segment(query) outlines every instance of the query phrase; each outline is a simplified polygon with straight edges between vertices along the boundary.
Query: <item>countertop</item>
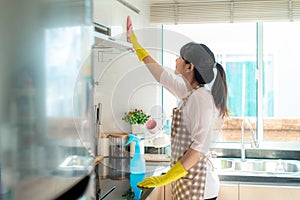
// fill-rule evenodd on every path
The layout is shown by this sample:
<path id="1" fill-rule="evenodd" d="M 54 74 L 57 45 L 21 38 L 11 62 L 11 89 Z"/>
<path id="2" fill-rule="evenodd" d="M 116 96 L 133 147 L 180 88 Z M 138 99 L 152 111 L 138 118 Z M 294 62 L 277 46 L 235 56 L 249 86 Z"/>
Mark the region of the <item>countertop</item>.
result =
<path id="1" fill-rule="evenodd" d="M 229 183 L 227 182 L 238 183 L 245 183 L 249 184 L 253 183 L 263 185 L 279 185 L 284 186 L 282 185 L 289 186 L 299 186 L 300 184 L 300 177 L 276 177 L 268 176 L 246 175 L 228 175 L 220 174 L 219 176 L 221 183 L 224 182 Z"/>
<path id="2" fill-rule="evenodd" d="M 246 172 L 248 173 L 243 172 L 239 172 L 222 170 L 218 170 L 217 172 L 219 176 L 221 184 L 224 183 L 229 183 L 252 184 L 269 185 L 292 186 L 299 186 L 300 182 L 300 177 L 298 174 L 296 175 L 292 173 L 284 174 L 264 173 Z M 170 167 L 168 162 L 160 163 L 162 162 L 146 162 L 147 164 L 146 163 L 147 176 L 158 175 L 159 175 L 168 171 Z M 154 188 L 143 191 L 142 200 L 146 199 L 156 188 Z"/>
<path id="3" fill-rule="evenodd" d="M 294 174 L 293 173 L 287 174 L 283 174 L 265 173 L 245 172 L 240 172 L 228 171 L 230 172 L 224 171 L 217 171 L 218 175 L 221 182 L 230 182 L 251 183 L 266 185 L 300 185 L 300 178 L 299 174 Z"/>

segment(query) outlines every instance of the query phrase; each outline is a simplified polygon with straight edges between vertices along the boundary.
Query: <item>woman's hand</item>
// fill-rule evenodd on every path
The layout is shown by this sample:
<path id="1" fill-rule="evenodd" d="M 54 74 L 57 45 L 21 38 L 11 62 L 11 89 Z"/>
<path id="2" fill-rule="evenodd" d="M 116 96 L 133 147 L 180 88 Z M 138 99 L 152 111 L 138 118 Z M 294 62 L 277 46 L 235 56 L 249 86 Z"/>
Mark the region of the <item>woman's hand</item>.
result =
<path id="1" fill-rule="evenodd" d="M 137 186 L 141 188 L 151 188 L 166 185 L 170 183 L 179 179 L 184 176 L 188 173 L 184 168 L 181 163 L 182 162 L 177 162 L 166 174 L 159 176 L 154 176 L 145 178 L 142 182 L 138 183 L 138 185 Z"/>
<path id="2" fill-rule="evenodd" d="M 140 61 L 143 61 L 145 57 L 149 56 L 149 53 L 142 47 L 138 41 L 138 40 L 133 30 L 131 30 L 130 33 L 130 41 L 133 45 L 133 47 L 135 50 L 138 57 Z"/>
<path id="3" fill-rule="evenodd" d="M 129 39 L 130 41 L 133 45 L 134 50 L 135 50 L 139 60 L 144 62 L 151 73 L 155 79 L 159 82 L 160 80 L 161 72 L 162 74 L 163 70 L 162 66 L 157 63 L 149 54 L 141 45 L 138 41 L 138 40 L 134 32 L 132 26 L 132 22 L 130 26 L 129 24 L 128 33 L 126 33 L 130 35 Z"/>

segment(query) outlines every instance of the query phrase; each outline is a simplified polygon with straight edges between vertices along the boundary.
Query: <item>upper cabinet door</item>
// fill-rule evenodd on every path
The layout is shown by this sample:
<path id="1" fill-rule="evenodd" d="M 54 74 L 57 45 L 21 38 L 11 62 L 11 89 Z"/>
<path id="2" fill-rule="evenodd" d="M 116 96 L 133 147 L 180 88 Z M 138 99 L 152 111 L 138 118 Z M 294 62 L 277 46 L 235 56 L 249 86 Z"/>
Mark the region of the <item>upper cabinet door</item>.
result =
<path id="1" fill-rule="evenodd" d="M 133 22 L 134 29 L 137 29 L 149 26 L 149 1 L 147 0 L 93 0 L 93 15 L 92 13 L 93 21 L 111 29 L 111 36 L 119 35 L 120 34 L 126 32 L 126 24 L 127 16 L 130 16 Z"/>

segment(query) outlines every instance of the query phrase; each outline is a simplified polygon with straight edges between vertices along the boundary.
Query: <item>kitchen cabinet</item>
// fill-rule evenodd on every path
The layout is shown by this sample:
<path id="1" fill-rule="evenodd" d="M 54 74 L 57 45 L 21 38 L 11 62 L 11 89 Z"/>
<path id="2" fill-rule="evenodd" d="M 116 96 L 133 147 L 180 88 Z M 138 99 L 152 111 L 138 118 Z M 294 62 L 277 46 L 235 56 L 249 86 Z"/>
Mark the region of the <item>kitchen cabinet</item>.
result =
<path id="1" fill-rule="evenodd" d="M 292 185 L 281 186 L 275 185 L 256 185 L 252 184 L 230 183 L 223 183 L 220 187 L 219 195 L 218 196 L 218 200 L 251 200 L 255 199 L 260 200 L 262 199 L 267 200 L 280 200 L 284 199 L 295 200 L 299 198 L 300 194 L 300 186 Z M 170 185 L 166 186 L 158 187 L 150 194 L 146 200 L 155 200 L 159 199 L 164 200 L 171 200 L 171 192 Z"/>
<path id="2" fill-rule="evenodd" d="M 239 188 L 238 184 L 233 184 L 227 183 L 229 184 L 221 184 L 219 191 L 218 200 L 239 200 Z"/>
<path id="3" fill-rule="evenodd" d="M 292 185 L 267 185 L 257 184 L 231 183 L 227 183 L 225 184 L 221 184 L 219 193 L 218 200 L 251 200 L 255 199 L 260 200 L 262 199 L 267 200 L 278 200 L 287 199 L 291 200 L 298 199 L 300 195 L 300 186 Z"/>
<path id="4" fill-rule="evenodd" d="M 17 111 L 15 114 L 17 114 L 18 117 L 16 117 L 17 121 L 16 123 L 19 124 L 26 126 L 27 125 L 31 125 L 35 123 L 36 119 L 34 107 L 35 103 L 36 93 L 35 88 L 31 87 L 33 88 L 25 88 L 17 89 L 15 88 L 12 90 L 13 94 L 13 98 L 17 99 L 14 105 L 18 105 L 18 107 L 16 107 Z"/>
<path id="5" fill-rule="evenodd" d="M 267 185 L 247 185 L 241 184 L 239 187 L 239 199 L 242 200 L 251 200 L 255 199 L 260 200 L 260 199 L 269 200 L 280 200 L 284 199 L 293 200 L 299 199 L 300 193 L 300 186 L 287 186 Z"/>
<path id="6" fill-rule="evenodd" d="M 112 36 L 125 32 L 126 32 L 126 20 L 127 16 L 131 16 L 134 24 L 135 29 L 149 26 L 149 1 L 145 0 L 93 0 L 93 21 L 101 25 L 112 29 Z"/>
<path id="7" fill-rule="evenodd" d="M 1 51 L 0 66 L 0 92 L 0 189 L 0 199 L 21 199 L 25 200 L 46 199 L 56 199 L 59 195 L 67 193 L 69 189 L 84 181 L 84 188 L 93 187 L 92 174 L 93 162 L 70 162 L 66 163 L 70 158 L 82 156 L 91 159 L 94 140 L 93 112 L 93 102 L 90 97 L 92 93 L 92 75 L 90 55 L 92 46 L 91 7 L 86 4 L 90 2 L 85 0 L 47 1 L 23 1 L 9 0 L 0 2 L 1 13 L 0 11 L 1 27 L 0 41 L 5 50 Z M 85 199 L 94 196 L 93 191 L 87 194 Z M 20 17 L 15 17 L 16 12 Z M 80 145 L 75 147 L 74 144 Z"/>
<path id="8" fill-rule="evenodd" d="M 146 200 L 171 200 L 171 191 L 170 184 L 167 185 L 155 188 L 151 193 Z"/>

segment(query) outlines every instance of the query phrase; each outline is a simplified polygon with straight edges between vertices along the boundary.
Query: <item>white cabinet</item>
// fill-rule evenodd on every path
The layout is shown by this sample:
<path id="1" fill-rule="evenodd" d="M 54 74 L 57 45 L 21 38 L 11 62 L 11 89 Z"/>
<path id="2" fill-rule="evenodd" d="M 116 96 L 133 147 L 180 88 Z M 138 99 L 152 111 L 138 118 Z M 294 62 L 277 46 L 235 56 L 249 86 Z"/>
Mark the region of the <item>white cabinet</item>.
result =
<path id="1" fill-rule="evenodd" d="M 221 184 L 218 197 L 218 200 L 239 200 L 239 185 L 237 184 Z"/>
<path id="2" fill-rule="evenodd" d="M 283 186 L 263 185 L 242 185 L 242 183 L 239 187 L 239 192 L 240 200 L 251 200 L 255 199 L 256 200 L 280 200 L 284 199 L 291 200 L 295 200 L 299 199 L 300 195 L 300 186 Z"/>
<path id="3" fill-rule="evenodd" d="M 112 22 L 111 23 L 112 13 L 113 15 L 112 11 L 113 5 L 111 0 L 93 0 L 93 16 L 92 16 L 94 21 L 104 26 L 110 26 Z"/>
<path id="4" fill-rule="evenodd" d="M 232 183 L 221 184 L 220 190 L 219 193 L 218 200 L 254 200 L 252 199 L 259 200 L 283 200 L 281 199 L 295 200 L 299 198 L 300 194 L 300 186 L 288 186 L 266 185 L 250 184 Z"/>
<path id="5" fill-rule="evenodd" d="M 172 200 L 171 195 L 171 191 L 170 184 L 167 185 L 155 188 L 151 193 L 146 199 L 147 200 Z"/>
<path id="6" fill-rule="evenodd" d="M 127 16 L 131 16 L 135 30 L 136 29 L 150 26 L 149 25 L 149 0 L 93 0 L 93 20 L 97 23 L 103 25 L 112 29 L 112 36 L 114 36 L 126 32 L 126 22 Z M 134 11 L 136 8 L 139 12 L 138 13 Z"/>
<path id="7" fill-rule="evenodd" d="M 255 200 L 280 200 L 284 199 L 291 200 L 295 200 L 299 199 L 300 195 L 300 186 L 286 186 L 264 185 L 244 184 L 238 183 L 222 183 L 220 187 L 219 195 L 218 196 L 218 200 Z M 163 199 L 167 200 L 171 199 L 171 195 L 170 186 L 169 185 L 157 188 L 148 196 L 147 200 L 152 200 Z"/>

